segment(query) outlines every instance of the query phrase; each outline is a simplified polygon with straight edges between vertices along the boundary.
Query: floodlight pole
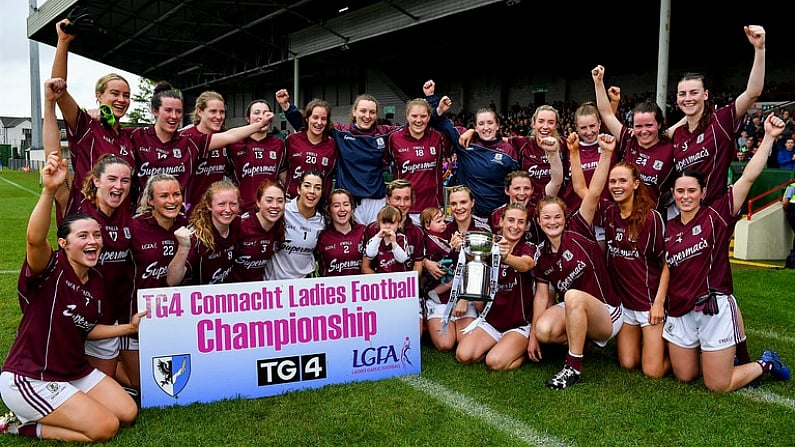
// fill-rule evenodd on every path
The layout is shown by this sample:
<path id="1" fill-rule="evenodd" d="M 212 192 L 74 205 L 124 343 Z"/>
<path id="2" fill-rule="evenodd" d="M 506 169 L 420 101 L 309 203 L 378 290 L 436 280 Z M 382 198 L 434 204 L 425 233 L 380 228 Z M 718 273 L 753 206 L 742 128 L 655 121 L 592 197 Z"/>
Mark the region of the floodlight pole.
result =
<path id="1" fill-rule="evenodd" d="M 41 86 L 39 68 L 39 52 L 38 43 L 34 40 L 29 40 L 29 58 L 31 101 L 31 131 L 32 137 L 30 150 L 43 149 L 42 138 L 42 127 Z M 37 0 L 29 0 L 30 12 L 32 13 L 37 10 Z M 30 153 L 28 152 L 25 157 L 30 164 Z M 24 149 L 20 148 L 21 152 Z"/>

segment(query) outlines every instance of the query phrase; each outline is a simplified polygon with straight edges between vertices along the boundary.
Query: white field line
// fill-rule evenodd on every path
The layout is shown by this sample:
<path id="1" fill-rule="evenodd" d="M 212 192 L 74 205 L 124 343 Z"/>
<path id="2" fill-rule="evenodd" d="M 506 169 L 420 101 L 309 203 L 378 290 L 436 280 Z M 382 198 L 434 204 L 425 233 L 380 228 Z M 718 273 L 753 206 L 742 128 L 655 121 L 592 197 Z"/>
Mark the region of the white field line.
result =
<path id="1" fill-rule="evenodd" d="M 759 330 L 750 328 L 746 328 L 746 333 L 754 336 L 758 336 L 772 339 L 778 341 L 780 341 L 791 344 L 795 344 L 795 337 L 788 336 L 779 334 L 775 332 L 771 332 L 766 330 Z M 795 363 L 795 359 L 791 359 L 789 363 Z"/>
<path id="2" fill-rule="evenodd" d="M 780 405 L 788 408 L 791 410 L 795 410 L 795 399 L 784 397 L 777 394 L 759 389 L 742 389 L 737 391 L 752 399 Z"/>
<path id="3" fill-rule="evenodd" d="M 25 191 L 29 192 L 35 196 L 40 196 L 41 192 L 37 192 L 24 187 L 16 183 L 6 179 L 2 177 L 0 177 L 0 181 L 1 180 L 9 184 Z"/>
<path id="4" fill-rule="evenodd" d="M 18 270 L 0 270 L 0 274 L 18 274 L 21 272 Z"/>
<path id="5" fill-rule="evenodd" d="M 529 445 L 538 446 L 566 447 L 570 445 L 551 436 L 537 431 L 523 423 L 508 416 L 503 415 L 465 395 L 451 390 L 439 384 L 416 375 L 400 377 L 400 380 L 429 395 L 446 405 L 473 417 L 479 418 L 501 431 Z"/>

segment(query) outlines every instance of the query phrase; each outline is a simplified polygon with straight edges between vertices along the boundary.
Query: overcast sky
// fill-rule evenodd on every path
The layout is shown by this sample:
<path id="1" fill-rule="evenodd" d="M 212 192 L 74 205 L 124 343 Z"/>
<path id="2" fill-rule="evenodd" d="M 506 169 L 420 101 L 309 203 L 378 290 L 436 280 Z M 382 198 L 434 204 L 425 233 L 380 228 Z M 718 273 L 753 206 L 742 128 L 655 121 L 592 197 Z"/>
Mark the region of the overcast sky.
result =
<path id="1" fill-rule="evenodd" d="M 31 113 L 30 41 L 27 37 L 27 19 L 29 7 L 29 0 L 2 0 L 3 10 L 0 19 L 0 116 L 21 117 L 29 117 Z M 131 73 L 89 60 L 75 54 L 70 54 L 68 64 L 68 88 L 70 93 L 82 107 L 91 107 L 96 105 L 93 90 L 97 79 L 110 72 L 116 72 L 125 77 L 130 84 L 133 95 L 137 93 L 139 77 Z M 39 51 L 39 68 L 41 85 L 48 78 L 54 54 L 54 47 L 38 43 Z M 38 5 L 44 4 L 44 0 L 39 0 Z M 42 89 L 40 84 L 37 88 Z"/>

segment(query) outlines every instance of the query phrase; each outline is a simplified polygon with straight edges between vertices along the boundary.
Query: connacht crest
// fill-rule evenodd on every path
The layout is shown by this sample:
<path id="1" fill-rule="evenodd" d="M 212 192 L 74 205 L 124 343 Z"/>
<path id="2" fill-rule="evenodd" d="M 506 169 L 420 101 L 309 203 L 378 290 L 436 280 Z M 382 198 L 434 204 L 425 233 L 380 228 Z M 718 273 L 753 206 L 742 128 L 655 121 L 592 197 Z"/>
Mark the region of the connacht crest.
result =
<path id="1" fill-rule="evenodd" d="M 152 358 L 152 368 L 154 379 L 157 385 L 168 395 L 176 398 L 180 392 L 184 389 L 189 379 L 191 371 L 191 363 L 190 354 L 184 354 L 182 355 L 174 355 L 155 357 Z"/>

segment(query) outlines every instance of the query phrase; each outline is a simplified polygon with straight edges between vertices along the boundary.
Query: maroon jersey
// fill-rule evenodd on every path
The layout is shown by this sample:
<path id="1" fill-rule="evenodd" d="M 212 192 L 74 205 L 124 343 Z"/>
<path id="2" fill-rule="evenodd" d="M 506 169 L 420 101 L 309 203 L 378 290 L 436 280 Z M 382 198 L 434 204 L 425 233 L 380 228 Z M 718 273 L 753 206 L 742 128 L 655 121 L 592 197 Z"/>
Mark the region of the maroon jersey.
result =
<path id="1" fill-rule="evenodd" d="M 600 206 L 605 231 L 607 258 L 607 265 L 612 275 L 614 289 L 625 308 L 640 311 L 649 311 L 653 303 L 658 289 L 664 260 L 664 220 L 660 213 L 653 209 L 648 212 L 645 225 L 636 237 L 630 239 L 627 226 L 627 219 L 622 218 L 618 205 L 611 201 L 601 201 Z"/>
<path id="2" fill-rule="evenodd" d="M 617 295 L 613 293 L 609 274 L 606 266 L 605 255 L 596 242 L 592 227 L 583 220 L 579 213 L 575 213 L 569 220 L 567 228 L 563 233 L 561 243 L 557 252 L 553 252 L 547 240 L 539 246 L 540 255 L 534 270 L 537 281 L 551 284 L 559 295 L 560 301 L 567 290 L 574 289 L 586 292 L 603 302 L 616 307 L 620 306 L 621 302 Z"/>
<path id="3" fill-rule="evenodd" d="M 131 301 L 130 312 L 119 319 L 120 323 L 128 323 L 133 315 L 138 312 L 137 303 L 137 291 L 148 288 L 167 287 L 167 280 L 168 266 L 176 251 L 178 244 L 174 235 L 174 231 L 182 226 L 187 225 L 187 220 L 184 215 L 180 214 L 171 227 L 167 230 L 159 225 L 150 211 L 133 217 L 131 227 L 133 237 L 131 245 L 135 285 L 136 292 Z"/>
<path id="4" fill-rule="evenodd" d="M 185 199 L 193 196 L 192 189 L 198 158 L 206 156 L 211 135 L 199 133 L 195 134 L 176 133 L 168 142 L 161 142 L 157 136 L 153 127 L 136 128 L 131 135 L 136 155 L 136 170 L 133 177 L 136 178 L 141 191 L 143 191 L 149 177 L 156 174 L 171 174 L 178 180 L 182 194 Z M 186 203 L 186 209 L 190 208 L 190 203 Z"/>
<path id="5" fill-rule="evenodd" d="M 411 271 L 412 269 L 407 268 L 408 261 L 404 262 L 400 262 L 395 259 L 392 246 L 387 246 L 385 241 L 381 240 L 376 256 L 370 259 L 370 267 L 377 273 L 390 273 Z M 398 232 L 395 236 L 395 243 L 408 253 L 408 244 L 406 235 Z"/>
<path id="6" fill-rule="evenodd" d="M 185 282 L 193 284 L 214 284 L 231 282 L 231 274 L 239 235 L 240 219 L 233 219 L 227 237 L 223 237 L 213 225 L 212 230 L 214 241 L 214 250 L 209 249 L 205 244 L 198 240 L 194 234 L 191 238 L 191 248 L 186 261 L 186 278 L 191 277 Z"/>
<path id="7" fill-rule="evenodd" d="M 706 128 L 698 133 L 691 133 L 687 125 L 682 125 L 675 130 L 673 136 L 675 168 L 678 173 L 691 168 L 702 173 L 707 186 L 706 193 L 703 199 L 703 203 L 710 204 L 725 194 L 728 183 L 728 173 L 730 165 L 736 155 L 736 138 L 742 124 L 742 116 L 737 117 L 735 102 L 714 111 Z"/>
<path id="8" fill-rule="evenodd" d="M 131 137 L 132 128 L 120 128 L 119 133 L 112 129 L 104 127 L 100 122 L 90 117 L 83 109 L 79 109 L 74 130 L 67 126 L 67 136 L 73 173 L 73 183 L 70 193 L 67 209 L 62 215 L 67 215 L 72 213 L 74 209 L 83 199 L 82 188 L 85 178 L 102 155 L 109 154 L 114 154 L 128 162 L 135 173 L 135 159 Z M 128 200 L 132 201 L 136 199 L 134 192 Z"/>
<path id="9" fill-rule="evenodd" d="M 542 199 L 545 194 L 545 187 L 551 181 L 550 168 L 550 164 L 543 148 L 540 147 L 536 141 L 534 136 L 525 137 L 521 136 L 509 137 L 510 143 L 515 147 L 519 154 L 521 168 L 529 172 L 533 185 L 533 195 L 532 202 L 537 203 Z M 567 148 L 565 140 L 559 137 L 560 151 L 560 155 L 562 159 L 564 173 L 569 171 L 569 165 Z"/>
<path id="10" fill-rule="evenodd" d="M 229 159 L 226 146 L 222 148 L 209 150 L 204 153 L 197 154 L 190 192 L 190 196 L 185 197 L 186 204 L 194 205 L 198 204 L 200 200 L 212 183 L 223 180 L 227 170 L 227 165 Z M 194 126 L 190 126 L 180 132 L 193 138 L 200 138 L 205 135 Z M 186 208 L 190 209 L 190 205 Z"/>
<path id="11" fill-rule="evenodd" d="M 52 252 L 49 264 L 41 274 L 33 276 L 26 259 L 23 264 L 18 283 L 18 296 L 23 315 L 14 341 L 2 370 L 45 381 L 71 381 L 86 377 L 94 368 L 85 360 L 84 345 L 88 334 L 99 321 L 104 310 L 104 288 L 102 275 L 90 268 L 87 283 L 82 283 L 75 273 L 63 251 Z"/>
<path id="12" fill-rule="evenodd" d="M 401 246 L 405 251 L 409 258 L 405 261 L 405 270 L 390 270 L 393 271 L 413 271 L 415 262 L 422 262 L 425 250 L 424 242 L 425 236 L 422 229 L 407 218 L 404 223 L 402 228 L 399 228 L 397 235 L 405 235 L 405 246 L 402 241 Z M 366 226 L 363 236 L 363 247 L 366 247 L 368 241 L 379 232 L 379 227 L 378 222 L 372 222 Z M 374 270 L 378 271 L 375 267 L 375 263 L 371 263 Z"/>
<path id="13" fill-rule="evenodd" d="M 232 270 L 232 282 L 255 281 L 263 281 L 265 272 L 264 266 L 277 249 L 276 244 L 276 226 L 269 231 L 262 228 L 256 213 L 248 212 L 241 216 L 237 250 Z"/>
<path id="14" fill-rule="evenodd" d="M 585 180 L 589 186 L 601 156 L 601 149 L 595 141 L 592 145 L 586 145 L 580 141 L 579 156 L 580 154 L 580 162 Z M 568 214 L 573 214 L 580 206 L 582 200 L 575 191 L 571 182 L 571 166 L 565 176 L 568 180 L 562 188 L 560 196 L 566 204 Z M 611 168 L 618 160 L 619 151 L 614 151 L 611 158 L 610 165 Z M 602 192 L 601 197 L 605 199 L 610 199 L 611 195 L 606 184 Z"/>
<path id="15" fill-rule="evenodd" d="M 729 245 L 736 223 L 739 219 L 739 210 L 732 210 L 733 194 L 731 187 L 722 197 L 709 206 L 701 207 L 694 217 L 687 224 L 683 224 L 680 215 L 668 221 L 665 230 L 665 239 L 666 261 L 670 270 L 670 279 L 668 293 L 670 315 L 676 317 L 684 315 L 693 309 L 696 299 L 709 294 L 709 289 L 713 289 L 720 294 L 733 294 L 733 287 L 729 257 Z"/>
<path id="16" fill-rule="evenodd" d="M 536 218 L 537 213 L 536 209 L 536 205 L 532 203 L 528 203 L 526 207 L 528 211 L 528 216 L 527 229 L 525 235 L 525 239 L 536 245 L 540 243 L 543 238 L 543 234 Z M 508 204 L 506 204 L 494 210 L 489 219 L 489 224 L 495 234 L 501 234 L 502 229 L 500 223 Z"/>
<path id="17" fill-rule="evenodd" d="M 256 209 L 257 205 L 256 200 L 257 189 L 262 182 L 267 180 L 278 181 L 278 175 L 285 162 L 285 144 L 283 140 L 268 133 L 262 140 L 256 140 L 250 137 L 229 146 L 233 171 L 235 180 L 240 190 L 241 201 L 240 206 L 241 213 Z"/>
<path id="18" fill-rule="evenodd" d="M 76 211 L 86 213 L 92 217 L 99 223 L 102 236 L 103 244 L 98 261 L 95 268 L 102 273 L 107 291 L 105 295 L 107 304 L 104 314 L 107 318 L 101 322 L 105 324 L 113 324 L 120 316 L 122 312 L 128 309 L 134 287 L 134 281 L 130 269 L 132 236 L 131 225 L 132 218 L 129 209 L 125 206 L 121 206 L 114 211 L 112 215 L 108 216 L 101 211 L 90 201 L 83 199 Z"/>
<path id="19" fill-rule="evenodd" d="M 500 262 L 498 288 L 495 294 L 492 307 L 484 319 L 498 331 L 502 332 L 528 324 L 532 321 L 533 303 L 533 278 L 532 271 L 520 272 L 504 262 Z M 531 243 L 524 241 L 519 241 L 510 253 L 515 256 L 529 256 L 535 258 L 536 254 L 536 247 Z"/>
<path id="20" fill-rule="evenodd" d="M 455 268 L 455 264 L 458 258 L 452 258 L 451 253 L 452 249 L 449 243 L 449 240 L 444 238 L 444 235 L 426 232 L 424 241 L 425 249 L 425 258 L 437 262 L 444 260 L 449 260 L 451 264 L 447 265 L 452 272 Z M 433 289 L 441 283 L 441 278 L 437 279 L 428 274 L 425 274 L 423 283 L 425 292 Z M 439 294 L 440 302 L 447 303 L 449 299 L 449 291 Z"/>
<path id="21" fill-rule="evenodd" d="M 416 139 L 412 136 L 408 128 L 404 128 L 389 135 L 385 158 L 386 164 L 391 164 L 394 179 L 404 179 L 410 181 L 415 193 L 415 197 L 410 213 L 420 213 L 427 207 L 443 208 L 444 202 L 442 172 L 442 160 L 451 154 L 451 144 L 441 133 L 433 129 L 427 129 L 422 138 Z"/>
<path id="22" fill-rule="evenodd" d="M 286 147 L 286 153 L 284 170 L 286 170 L 286 193 L 288 200 L 296 197 L 301 175 L 308 170 L 317 169 L 324 175 L 323 189 L 324 189 L 323 197 L 328 197 L 331 190 L 332 183 L 331 179 L 335 168 L 338 152 L 335 140 L 325 135 L 317 145 L 310 142 L 306 133 L 302 131 L 288 135 L 285 141 Z"/>
<path id="23" fill-rule="evenodd" d="M 320 276 L 339 276 L 360 274 L 362 259 L 364 252 L 364 245 L 363 236 L 365 229 L 364 224 L 353 223 L 351 230 L 345 234 L 341 233 L 332 225 L 328 225 L 326 229 L 322 230 L 319 235 L 316 248 Z"/>
<path id="24" fill-rule="evenodd" d="M 631 129 L 623 125 L 615 152 L 620 153 L 623 161 L 637 166 L 640 172 L 640 181 L 648 186 L 647 190 L 657 205 L 657 210 L 662 213 L 665 205 L 661 199 L 668 194 L 673 186 L 675 173 L 674 166 L 673 144 L 669 142 L 659 141 L 653 146 L 649 148 L 642 148 L 638 143 L 636 138 L 632 137 Z"/>

